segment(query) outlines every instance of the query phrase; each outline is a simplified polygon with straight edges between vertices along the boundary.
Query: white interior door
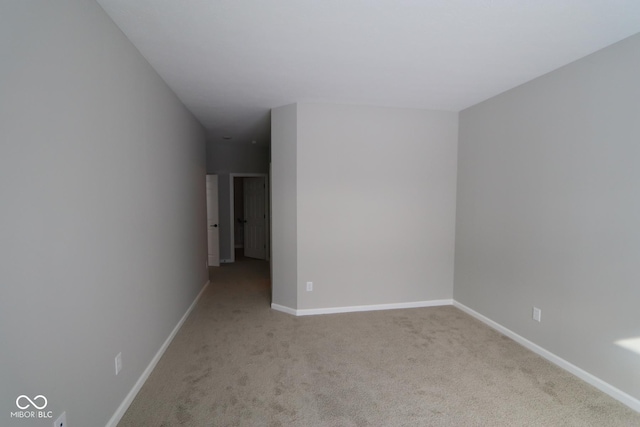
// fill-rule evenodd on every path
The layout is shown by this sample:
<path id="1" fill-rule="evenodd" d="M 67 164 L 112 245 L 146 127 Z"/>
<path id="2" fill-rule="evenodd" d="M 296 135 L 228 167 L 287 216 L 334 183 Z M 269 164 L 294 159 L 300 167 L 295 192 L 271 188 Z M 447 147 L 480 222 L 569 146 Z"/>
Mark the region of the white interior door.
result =
<path id="1" fill-rule="evenodd" d="M 244 196 L 244 256 L 259 259 L 266 259 L 266 209 L 265 205 L 266 199 L 266 181 L 264 177 L 246 177 L 243 184 Z"/>
<path id="2" fill-rule="evenodd" d="M 208 249 L 208 266 L 220 266 L 219 257 L 219 248 L 218 195 L 218 184 L 217 175 L 207 175 L 206 178 L 207 215 L 207 227 Z"/>

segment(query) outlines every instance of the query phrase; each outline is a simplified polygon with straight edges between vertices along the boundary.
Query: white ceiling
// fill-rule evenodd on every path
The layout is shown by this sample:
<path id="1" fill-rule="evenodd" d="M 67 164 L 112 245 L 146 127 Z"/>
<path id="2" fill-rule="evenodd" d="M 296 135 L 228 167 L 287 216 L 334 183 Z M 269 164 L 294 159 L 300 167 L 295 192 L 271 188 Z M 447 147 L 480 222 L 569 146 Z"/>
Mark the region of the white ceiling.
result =
<path id="1" fill-rule="evenodd" d="M 172 0 L 97 0 L 108 14 L 207 129 L 213 142 L 229 135 L 237 144 L 255 140 L 265 145 L 269 138 L 269 112 L 271 108 L 295 102 L 326 102 L 450 110 L 458 111 L 555 69 L 640 31 L 640 0 Z"/>

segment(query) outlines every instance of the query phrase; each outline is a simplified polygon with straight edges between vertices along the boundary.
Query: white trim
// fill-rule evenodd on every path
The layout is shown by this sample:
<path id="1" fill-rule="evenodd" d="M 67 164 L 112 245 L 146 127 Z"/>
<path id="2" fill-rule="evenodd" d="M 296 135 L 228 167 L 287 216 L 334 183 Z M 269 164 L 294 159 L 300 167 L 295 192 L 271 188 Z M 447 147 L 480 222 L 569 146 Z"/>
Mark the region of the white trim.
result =
<path id="1" fill-rule="evenodd" d="M 303 309 L 299 310 L 273 303 L 270 308 L 292 315 L 299 316 L 368 311 L 452 305 L 475 318 L 508 337 L 549 361 L 579 378 L 634 410 L 640 413 L 640 400 L 628 394 L 584 370 L 580 368 L 521 336 L 505 327 L 459 302 L 451 299 L 423 301 L 404 303 L 369 305 L 339 307 L 312 309 Z"/>
<path id="2" fill-rule="evenodd" d="M 428 307 L 452 305 L 453 301 L 450 299 L 444 299 L 442 300 L 418 301 L 414 302 L 398 303 L 385 304 L 367 305 L 336 307 L 309 309 L 296 309 L 272 303 L 271 307 L 276 310 L 297 316 L 344 313 L 385 310 Z"/>
<path id="3" fill-rule="evenodd" d="M 305 309 L 297 310 L 297 315 L 300 316 L 324 314 L 344 313 L 353 312 L 373 311 L 397 309 L 415 308 L 452 305 L 452 299 L 445 299 L 443 300 L 419 301 L 415 302 L 399 303 L 353 306 L 310 309 Z"/>
<path id="4" fill-rule="evenodd" d="M 437 300 L 387 304 L 367 305 L 311 309 L 303 309 L 299 310 L 273 303 L 271 305 L 272 309 L 292 315 L 298 316 L 355 312 L 426 307 L 452 305 L 512 339 L 530 350 L 588 383 L 634 410 L 640 413 L 640 401 L 597 377 L 576 366 L 492 320 L 468 307 L 452 299 Z M 210 283 L 208 280 L 198 295 L 158 351 L 131 390 L 106 425 L 106 427 L 116 427 L 119 422 L 181 327 Z"/>
<path id="5" fill-rule="evenodd" d="M 261 177 L 265 179 L 265 209 L 266 219 L 265 230 L 266 228 L 265 244 L 267 244 L 266 253 L 268 254 L 269 251 L 269 228 L 268 226 L 270 218 L 268 195 L 266 188 L 269 184 L 269 178 L 268 174 L 260 173 L 229 173 L 230 191 L 230 238 L 231 258 L 226 262 L 235 262 L 235 228 L 234 183 L 234 178 L 237 177 L 241 178 L 248 177 Z M 267 256 L 268 261 L 268 255 Z"/>
<path id="6" fill-rule="evenodd" d="M 293 315 L 297 315 L 297 310 L 284 306 L 278 304 L 272 303 L 271 306 L 272 309 L 289 314 Z"/>
<path id="7" fill-rule="evenodd" d="M 144 384 L 155 367 L 166 350 L 184 323 L 211 282 L 207 281 L 190 306 L 157 352 L 125 398 L 106 425 L 105 427 L 116 427 L 119 422 Z"/>
<path id="8" fill-rule="evenodd" d="M 454 300 L 453 305 L 457 308 L 465 312 L 512 339 L 528 349 L 569 372 L 605 393 L 636 411 L 640 413 L 640 401 L 597 377 L 565 360 L 494 321 L 466 306 Z"/>

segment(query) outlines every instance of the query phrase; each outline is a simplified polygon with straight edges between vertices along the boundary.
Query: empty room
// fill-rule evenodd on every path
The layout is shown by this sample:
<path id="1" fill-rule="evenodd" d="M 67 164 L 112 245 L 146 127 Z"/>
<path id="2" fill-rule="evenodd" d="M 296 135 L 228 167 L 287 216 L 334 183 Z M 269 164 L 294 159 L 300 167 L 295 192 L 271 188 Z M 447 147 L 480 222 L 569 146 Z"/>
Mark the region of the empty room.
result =
<path id="1" fill-rule="evenodd" d="M 256 0 L 181 2 L 173 0 L 32 0 L 0 2 L 0 427 L 251 426 L 640 426 L 640 108 L 640 2 L 627 0 L 551 1 Z"/>

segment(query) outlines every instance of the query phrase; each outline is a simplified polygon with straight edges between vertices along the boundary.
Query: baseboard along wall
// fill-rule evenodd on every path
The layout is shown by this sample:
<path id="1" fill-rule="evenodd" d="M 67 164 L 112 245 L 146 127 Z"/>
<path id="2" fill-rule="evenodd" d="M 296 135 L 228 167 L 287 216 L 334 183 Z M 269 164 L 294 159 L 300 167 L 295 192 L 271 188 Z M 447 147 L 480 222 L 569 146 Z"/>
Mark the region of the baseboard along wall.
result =
<path id="1" fill-rule="evenodd" d="M 468 314 L 515 341 L 537 354 L 588 383 L 634 410 L 640 413 L 640 401 L 588 372 L 576 366 L 481 314 L 464 305 L 452 299 L 385 304 L 349 306 L 299 310 L 273 303 L 271 305 L 272 309 L 292 315 L 299 316 L 356 312 L 441 306 L 451 305 Z M 207 282 L 150 362 L 105 427 L 116 427 L 119 422 L 166 350 L 211 282 Z"/>
<path id="2" fill-rule="evenodd" d="M 116 427 L 155 367 L 186 320 L 209 285 L 211 281 L 207 281 L 204 285 L 201 290 L 187 310 L 157 352 L 125 398 L 106 425 L 105 427 Z"/>
<path id="3" fill-rule="evenodd" d="M 452 305 L 482 322 L 554 364 L 567 371 L 634 410 L 640 413 L 640 400 L 620 390 L 608 383 L 521 336 L 491 319 L 452 299 L 437 300 L 402 303 L 352 306 L 310 309 L 296 309 L 272 303 L 272 309 L 296 316 L 357 312 L 409 308 L 430 307 L 437 306 Z"/>
<path id="4" fill-rule="evenodd" d="M 620 390 L 599 378 L 565 360 L 560 357 L 514 332 L 498 323 L 462 304 L 454 300 L 452 305 L 482 322 L 542 357 L 586 382 L 634 410 L 640 413 L 640 400 Z"/>
<path id="5" fill-rule="evenodd" d="M 398 309 L 414 308 L 452 305 L 453 300 L 449 299 L 443 299 L 441 300 L 419 301 L 415 302 L 397 303 L 386 304 L 364 305 L 352 306 L 336 307 L 312 309 L 295 309 L 272 303 L 271 307 L 275 310 L 298 316 L 344 313 L 353 312 L 359 312 L 385 310 Z"/>

